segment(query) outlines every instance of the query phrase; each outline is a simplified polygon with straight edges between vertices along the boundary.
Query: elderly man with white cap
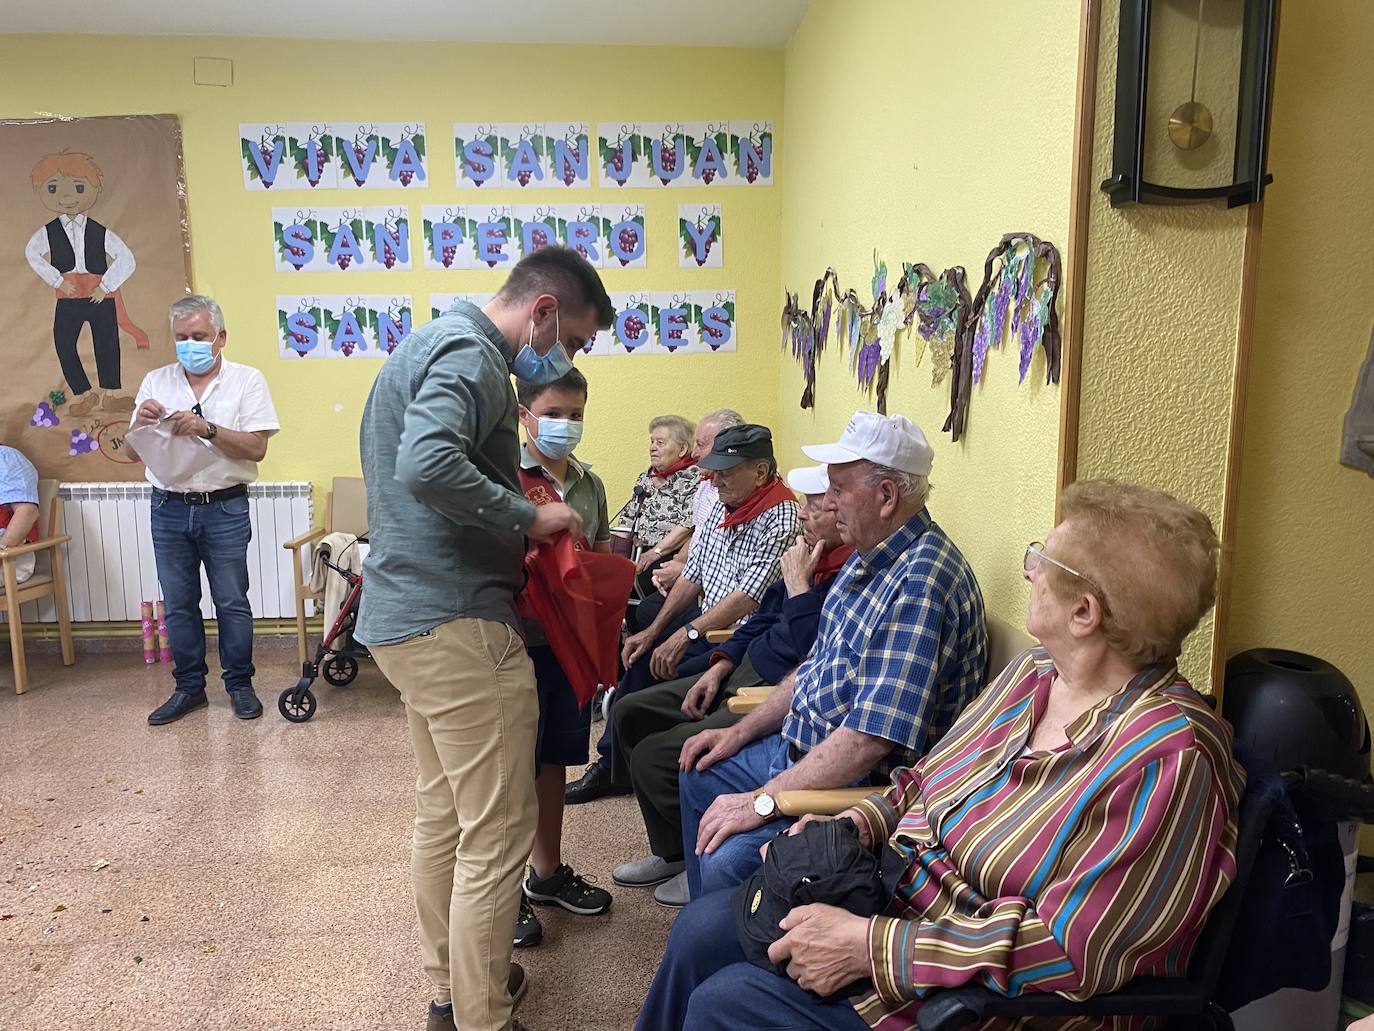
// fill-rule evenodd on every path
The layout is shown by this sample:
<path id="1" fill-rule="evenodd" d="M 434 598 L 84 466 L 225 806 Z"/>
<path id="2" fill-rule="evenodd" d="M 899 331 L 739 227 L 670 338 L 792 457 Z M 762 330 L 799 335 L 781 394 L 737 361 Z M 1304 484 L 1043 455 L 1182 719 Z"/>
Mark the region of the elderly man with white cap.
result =
<path id="1" fill-rule="evenodd" d="M 841 538 L 858 552 L 840 572 L 825 601 L 816 643 L 806 661 L 759 707 L 734 726 L 706 730 L 686 740 L 681 753 L 680 793 L 688 880 L 691 898 L 744 881 L 760 864 L 759 847 L 791 822 L 779 814 L 773 797 L 779 792 L 885 782 L 893 769 L 912 765 L 944 733 L 983 684 L 987 645 L 984 604 L 974 575 L 963 555 L 925 509 L 934 452 L 919 428 L 905 417 L 856 412 L 837 443 L 802 448 L 808 457 L 827 466 L 829 485 L 823 507 L 834 514 Z"/>

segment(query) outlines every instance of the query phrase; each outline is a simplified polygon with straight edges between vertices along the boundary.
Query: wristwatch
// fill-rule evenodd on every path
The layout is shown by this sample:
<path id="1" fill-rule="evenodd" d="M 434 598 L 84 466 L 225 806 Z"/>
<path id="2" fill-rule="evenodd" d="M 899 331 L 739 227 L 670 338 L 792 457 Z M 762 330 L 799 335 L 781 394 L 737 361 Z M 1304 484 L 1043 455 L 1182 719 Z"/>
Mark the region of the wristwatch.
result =
<path id="1" fill-rule="evenodd" d="M 664 557 L 664 553 L 659 547 L 655 546 L 651 550 L 653 553 L 661 558 Z"/>
<path id="2" fill-rule="evenodd" d="M 207 429 L 203 439 L 209 440 L 214 439 L 217 433 L 217 426 L 206 419 L 206 425 Z"/>
<path id="3" fill-rule="evenodd" d="M 697 642 L 701 637 L 701 631 L 692 624 L 688 624 L 686 627 L 686 635 L 689 642 Z"/>
<path id="4" fill-rule="evenodd" d="M 754 810 L 756 814 L 765 819 L 770 819 L 776 815 L 777 805 L 774 798 L 760 789 L 754 800 Z"/>

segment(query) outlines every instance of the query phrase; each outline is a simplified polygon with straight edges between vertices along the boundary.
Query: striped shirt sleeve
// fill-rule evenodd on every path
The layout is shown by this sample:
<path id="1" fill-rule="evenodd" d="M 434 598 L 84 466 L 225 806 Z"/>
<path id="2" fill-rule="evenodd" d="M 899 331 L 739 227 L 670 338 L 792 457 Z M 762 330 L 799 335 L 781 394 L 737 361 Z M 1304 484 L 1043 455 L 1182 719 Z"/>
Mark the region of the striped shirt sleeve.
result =
<path id="1" fill-rule="evenodd" d="M 1015 996 L 1029 990 L 1055 991 L 1077 1000 L 1117 989 L 1142 968 L 1176 967 L 1182 972 L 1205 914 L 1234 876 L 1233 833 L 1227 833 L 1229 810 L 1210 764 L 1197 748 L 1186 747 L 1121 772 L 1115 783 L 1090 799 L 1076 822 L 1053 831 L 1065 839 L 1059 848 L 1050 848 L 1026 896 L 993 898 L 931 919 L 873 918 L 870 923 L 870 959 L 874 984 L 883 1003 L 899 1005 L 938 987 L 952 987 L 975 980 L 1004 995 Z"/>

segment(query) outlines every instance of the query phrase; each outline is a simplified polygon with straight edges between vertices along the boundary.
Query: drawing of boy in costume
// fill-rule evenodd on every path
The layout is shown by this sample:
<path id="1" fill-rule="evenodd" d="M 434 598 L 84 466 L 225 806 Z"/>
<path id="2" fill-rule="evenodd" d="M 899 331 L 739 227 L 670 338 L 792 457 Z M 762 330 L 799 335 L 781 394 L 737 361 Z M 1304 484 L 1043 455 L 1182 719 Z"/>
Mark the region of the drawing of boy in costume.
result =
<path id="1" fill-rule="evenodd" d="M 101 197 L 103 174 L 91 155 L 64 151 L 44 156 L 31 171 L 31 182 L 36 197 L 55 217 L 31 235 L 24 255 L 37 276 L 55 290 L 56 300 L 53 327 L 54 344 L 64 378 L 77 399 L 69 411 L 79 417 L 93 414 L 98 407 L 113 413 L 132 412 L 133 399 L 113 394 L 121 389 L 119 330 L 128 332 L 139 349 L 149 348 L 148 336 L 131 321 L 124 307 L 120 289 L 137 267 L 131 250 L 117 234 L 87 215 Z M 90 324 L 98 384 L 105 393 L 103 400 L 93 391 L 76 346 L 83 326 Z"/>

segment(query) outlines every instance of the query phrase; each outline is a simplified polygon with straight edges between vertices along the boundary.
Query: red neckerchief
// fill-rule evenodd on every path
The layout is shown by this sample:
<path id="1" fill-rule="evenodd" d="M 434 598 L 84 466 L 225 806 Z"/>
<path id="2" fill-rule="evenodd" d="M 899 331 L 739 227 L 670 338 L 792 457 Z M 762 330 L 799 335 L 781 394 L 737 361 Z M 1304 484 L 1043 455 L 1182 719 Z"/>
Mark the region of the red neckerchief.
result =
<path id="1" fill-rule="evenodd" d="M 823 554 L 813 574 L 813 585 L 818 585 L 837 574 L 854 550 L 850 545 L 842 544 L 831 549 Z"/>
<path id="2" fill-rule="evenodd" d="M 756 490 L 740 505 L 729 511 L 719 528 L 728 528 L 748 522 L 764 512 L 784 502 L 795 502 L 796 498 L 793 493 L 780 478 L 776 478 Z"/>
<path id="3" fill-rule="evenodd" d="M 13 516 L 13 510 L 11 506 L 7 504 L 0 504 L 0 532 L 7 528 Z M 36 521 L 24 539 L 24 543 L 35 543 L 39 540 L 38 525 Z"/>
<path id="4" fill-rule="evenodd" d="M 521 487 L 527 499 L 537 506 L 564 502 L 562 498 L 547 477 L 541 465 L 537 473 L 522 466 L 519 471 Z M 590 545 L 584 534 L 573 541 L 576 550 L 590 550 Z"/>
<path id="5" fill-rule="evenodd" d="M 689 453 L 662 472 L 656 472 L 651 466 L 648 471 L 651 476 L 661 479 L 666 479 L 675 473 L 690 467 L 696 464 L 696 459 Z"/>

